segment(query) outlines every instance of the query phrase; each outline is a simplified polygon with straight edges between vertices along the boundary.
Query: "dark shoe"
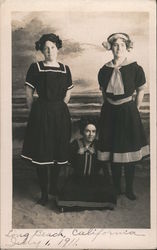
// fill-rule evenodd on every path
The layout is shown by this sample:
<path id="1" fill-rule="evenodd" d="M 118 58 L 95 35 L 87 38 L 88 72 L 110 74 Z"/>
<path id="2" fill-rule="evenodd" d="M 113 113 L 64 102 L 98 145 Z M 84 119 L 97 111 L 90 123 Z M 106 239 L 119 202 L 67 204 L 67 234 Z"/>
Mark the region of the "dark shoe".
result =
<path id="1" fill-rule="evenodd" d="M 37 204 L 44 206 L 48 203 L 48 196 L 46 195 L 47 196 L 42 196 L 37 202 Z"/>
<path id="2" fill-rule="evenodd" d="M 136 197 L 134 193 L 132 192 L 126 192 L 126 197 L 131 200 L 136 200 Z"/>
<path id="3" fill-rule="evenodd" d="M 124 194 L 122 193 L 121 188 L 116 188 L 115 191 L 117 196 Z"/>
<path id="4" fill-rule="evenodd" d="M 117 192 L 116 190 L 116 193 L 118 196 L 123 194 L 122 193 L 119 189 Z"/>

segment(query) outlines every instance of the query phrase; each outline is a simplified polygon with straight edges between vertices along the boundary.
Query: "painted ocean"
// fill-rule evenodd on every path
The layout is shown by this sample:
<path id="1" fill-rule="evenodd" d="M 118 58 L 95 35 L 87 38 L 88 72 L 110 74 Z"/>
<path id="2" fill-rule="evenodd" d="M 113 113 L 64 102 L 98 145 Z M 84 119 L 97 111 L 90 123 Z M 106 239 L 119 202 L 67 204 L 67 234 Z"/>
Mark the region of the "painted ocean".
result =
<path id="1" fill-rule="evenodd" d="M 68 105 L 72 119 L 79 119 L 81 115 L 82 116 L 85 115 L 98 116 L 100 112 L 102 104 L 102 98 L 101 93 L 90 93 L 90 92 L 86 94 L 73 94 Z M 12 100 L 13 108 L 12 107 L 13 114 L 12 119 L 13 117 L 13 123 L 24 123 L 27 121 L 28 115 L 28 110 L 26 104 L 26 99 L 24 95 L 18 96 L 14 95 Z M 140 109 L 141 117 L 143 119 L 148 119 L 149 117 L 149 95 L 147 92 L 144 96 L 144 99 L 142 105 Z"/>

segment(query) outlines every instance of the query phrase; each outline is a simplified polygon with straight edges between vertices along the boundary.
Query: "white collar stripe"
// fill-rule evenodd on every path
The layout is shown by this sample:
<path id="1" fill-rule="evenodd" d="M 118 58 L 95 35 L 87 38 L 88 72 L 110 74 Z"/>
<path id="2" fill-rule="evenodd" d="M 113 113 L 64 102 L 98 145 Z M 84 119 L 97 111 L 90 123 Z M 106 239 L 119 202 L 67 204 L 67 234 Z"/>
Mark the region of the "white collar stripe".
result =
<path id="1" fill-rule="evenodd" d="M 63 65 L 64 69 L 65 70 L 61 70 L 47 69 L 48 70 L 44 69 L 44 70 L 40 68 L 40 66 L 38 62 L 37 63 L 37 64 L 39 72 L 53 72 L 66 73 L 66 69 L 65 65 Z"/>

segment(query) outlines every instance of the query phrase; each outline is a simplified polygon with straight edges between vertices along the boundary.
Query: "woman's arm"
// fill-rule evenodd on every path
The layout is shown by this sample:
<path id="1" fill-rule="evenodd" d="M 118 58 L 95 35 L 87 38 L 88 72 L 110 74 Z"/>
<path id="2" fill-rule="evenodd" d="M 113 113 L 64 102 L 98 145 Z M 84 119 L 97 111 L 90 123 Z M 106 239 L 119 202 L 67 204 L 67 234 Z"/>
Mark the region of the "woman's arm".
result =
<path id="1" fill-rule="evenodd" d="M 27 85 L 26 86 L 26 97 L 27 105 L 30 112 L 33 101 L 33 97 L 34 89 Z"/>
<path id="2" fill-rule="evenodd" d="M 64 102 L 67 103 L 69 102 L 71 95 L 71 89 L 69 89 L 68 91 L 67 89 L 66 95 L 64 99 Z"/>
<path id="3" fill-rule="evenodd" d="M 106 99 L 106 96 L 104 90 L 100 90 L 102 91 L 103 100 L 105 103 Z"/>
<path id="4" fill-rule="evenodd" d="M 144 94 L 144 88 L 142 87 L 143 88 L 139 88 L 135 91 L 137 92 L 135 101 L 138 109 L 139 111 L 140 106 L 141 106 Z"/>

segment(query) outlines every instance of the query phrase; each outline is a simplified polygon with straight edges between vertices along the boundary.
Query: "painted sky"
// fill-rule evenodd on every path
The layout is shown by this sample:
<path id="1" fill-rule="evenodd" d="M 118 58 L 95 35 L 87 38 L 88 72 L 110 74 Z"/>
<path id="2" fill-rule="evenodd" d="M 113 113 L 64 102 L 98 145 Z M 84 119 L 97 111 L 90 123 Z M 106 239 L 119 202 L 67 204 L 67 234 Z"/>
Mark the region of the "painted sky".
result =
<path id="1" fill-rule="evenodd" d="M 72 77 L 75 85 L 74 92 L 98 91 L 97 75 L 100 68 L 103 64 L 112 59 L 112 52 L 105 52 L 101 44 L 111 34 L 115 32 L 125 32 L 129 34 L 134 43 L 134 49 L 128 55 L 128 56 L 139 63 L 145 70 L 147 81 L 149 87 L 149 55 L 148 51 L 149 45 L 149 16 L 147 12 L 95 12 L 53 11 L 39 11 L 37 12 L 12 12 L 12 29 L 13 73 L 13 81 L 18 82 L 24 81 L 26 71 L 29 65 L 32 61 L 41 60 L 42 56 L 40 52 L 36 52 L 34 48 L 34 42 L 39 39 L 42 34 L 46 33 L 53 32 L 59 35 L 63 41 L 63 47 L 59 52 L 59 61 L 69 65 L 72 73 Z"/>

